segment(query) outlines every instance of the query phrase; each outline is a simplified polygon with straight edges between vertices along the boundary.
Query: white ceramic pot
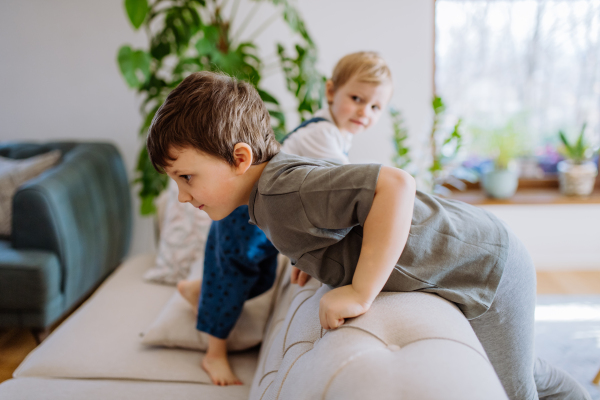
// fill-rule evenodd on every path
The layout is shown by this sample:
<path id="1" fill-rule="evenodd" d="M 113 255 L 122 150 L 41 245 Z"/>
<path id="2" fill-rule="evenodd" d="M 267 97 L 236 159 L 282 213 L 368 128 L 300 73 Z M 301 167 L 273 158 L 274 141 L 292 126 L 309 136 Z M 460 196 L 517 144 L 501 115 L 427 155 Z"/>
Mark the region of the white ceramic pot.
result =
<path id="1" fill-rule="evenodd" d="M 482 185 L 484 190 L 489 197 L 500 199 L 506 199 L 512 197 L 515 193 L 518 186 L 518 181 L 519 175 L 518 171 L 513 168 L 498 170 L 494 169 L 484 172 L 482 179 Z"/>
<path id="2" fill-rule="evenodd" d="M 562 194 L 570 196 L 589 196 L 594 189 L 595 179 L 598 173 L 597 165 L 594 162 L 588 161 L 581 164 L 576 164 L 568 160 L 558 162 L 559 181 L 560 189 Z"/>

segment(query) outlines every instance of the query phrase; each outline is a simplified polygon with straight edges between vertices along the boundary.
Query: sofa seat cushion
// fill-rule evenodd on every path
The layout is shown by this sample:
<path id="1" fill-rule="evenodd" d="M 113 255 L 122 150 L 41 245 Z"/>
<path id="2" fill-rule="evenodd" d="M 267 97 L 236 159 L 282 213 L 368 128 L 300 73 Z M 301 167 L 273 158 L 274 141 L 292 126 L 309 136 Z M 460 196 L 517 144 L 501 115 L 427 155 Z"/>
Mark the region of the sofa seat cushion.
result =
<path id="1" fill-rule="evenodd" d="M 319 301 L 330 288 L 312 280 L 303 288 L 288 284 L 289 275 L 282 280 L 277 304 L 261 350 L 257 372 L 252 387 L 250 399 L 364 399 L 368 398 L 387 399 L 506 399 L 505 393 L 486 354 L 466 318 L 455 305 L 433 294 L 413 292 L 407 293 L 381 293 L 366 314 L 350 320 L 336 330 L 326 331 L 321 328 L 318 317 Z"/>
<path id="2" fill-rule="evenodd" d="M 181 400 L 239 400 L 248 398 L 248 386 L 234 386 L 222 387 L 211 385 L 187 383 L 106 380 L 82 380 L 35 378 L 20 378 L 6 381 L 0 385 L 0 399 L 23 400 L 41 399 L 48 400 L 129 400 L 133 399 L 156 400 L 174 399 Z"/>
<path id="3" fill-rule="evenodd" d="M 61 271 L 58 259 L 55 254 L 49 252 L 36 250 L 13 250 L 7 241 L 0 241 L 0 326 L 9 326 L 20 325 L 31 316 L 41 316 L 44 321 L 51 321 L 59 316 L 63 309 L 64 299 L 61 290 Z"/>
<path id="4" fill-rule="evenodd" d="M 126 379 L 210 383 L 209 377 L 200 366 L 202 353 L 197 351 L 148 347 L 140 344 L 140 334 L 154 320 L 176 289 L 172 287 L 144 282 L 142 278 L 145 271 L 154 265 L 155 254 L 149 254 L 132 258 L 121 265 L 102 285 L 87 302 L 72 315 L 37 348 L 24 361 L 15 372 L 15 377 Z M 243 382 L 249 384 L 252 380 L 256 366 L 257 354 L 255 350 L 232 355 L 230 359 L 234 370 Z"/>

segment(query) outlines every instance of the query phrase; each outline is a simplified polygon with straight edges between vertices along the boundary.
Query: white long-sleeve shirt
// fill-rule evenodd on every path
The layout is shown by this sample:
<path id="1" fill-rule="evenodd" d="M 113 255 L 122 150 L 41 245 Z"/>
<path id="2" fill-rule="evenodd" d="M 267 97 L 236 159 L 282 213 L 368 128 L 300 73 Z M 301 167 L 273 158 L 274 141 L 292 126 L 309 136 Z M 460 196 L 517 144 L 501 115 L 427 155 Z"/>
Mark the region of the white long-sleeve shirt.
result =
<path id="1" fill-rule="evenodd" d="M 329 160 L 345 164 L 349 164 L 348 153 L 352 144 L 352 133 L 342 133 L 336 126 L 328 109 L 323 109 L 316 112 L 314 116 L 328 120 L 311 123 L 306 126 L 299 129 L 288 136 L 283 143 L 281 150 L 286 153 L 306 157 L 325 160 Z"/>

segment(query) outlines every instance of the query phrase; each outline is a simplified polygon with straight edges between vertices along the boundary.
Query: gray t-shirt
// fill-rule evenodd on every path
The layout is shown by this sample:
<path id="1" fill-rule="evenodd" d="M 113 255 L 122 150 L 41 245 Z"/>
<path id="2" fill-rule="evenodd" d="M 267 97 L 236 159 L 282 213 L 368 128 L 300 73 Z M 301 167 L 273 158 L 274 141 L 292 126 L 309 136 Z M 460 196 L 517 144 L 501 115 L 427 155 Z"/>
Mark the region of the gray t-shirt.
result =
<path id="1" fill-rule="evenodd" d="M 290 258 L 296 267 L 322 282 L 335 287 L 343 286 L 351 283 L 362 246 L 363 226 L 371 207 L 381 165 L 375 164 L 343 165 L 295 156 L 280 152 L 266 166 L 250 197 L 249 206 L 250 222 L 259 226 L 279 251 Z M 497 218 L 485 210 L 457 201 L 443 199 L 417 191 L 408 241 L 383 290 L 400 292 L 417 291 L 435 293 L 457 305 L 469 319 L 476 318 L 488 310 L 492 302 L 503 271 L 508 249 L 508 232 Z"/>

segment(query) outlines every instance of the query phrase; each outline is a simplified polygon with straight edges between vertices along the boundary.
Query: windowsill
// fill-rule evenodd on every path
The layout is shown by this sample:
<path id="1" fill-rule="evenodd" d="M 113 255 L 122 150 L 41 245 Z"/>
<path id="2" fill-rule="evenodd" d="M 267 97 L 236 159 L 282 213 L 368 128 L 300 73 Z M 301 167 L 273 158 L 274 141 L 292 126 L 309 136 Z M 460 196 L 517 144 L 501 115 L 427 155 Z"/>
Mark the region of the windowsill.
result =
<path id="1" fill-rule="evenodd" d="M 487 197 L 478 184 L 471 185 L 464 191 L 453 190 L 451 198 L 475 205 L 502 205 L 565 204 L 600 204 L 600 186 L 597 179 L 595 188 L 591 195 L 587 197 L 566 196 L 561 194 L 558 187 L 558 182 L 556 178 L 546 178 L 548 179 L 520 180 L 518 189 L 514 196 L 508 199 L 496 199 Z"/>

